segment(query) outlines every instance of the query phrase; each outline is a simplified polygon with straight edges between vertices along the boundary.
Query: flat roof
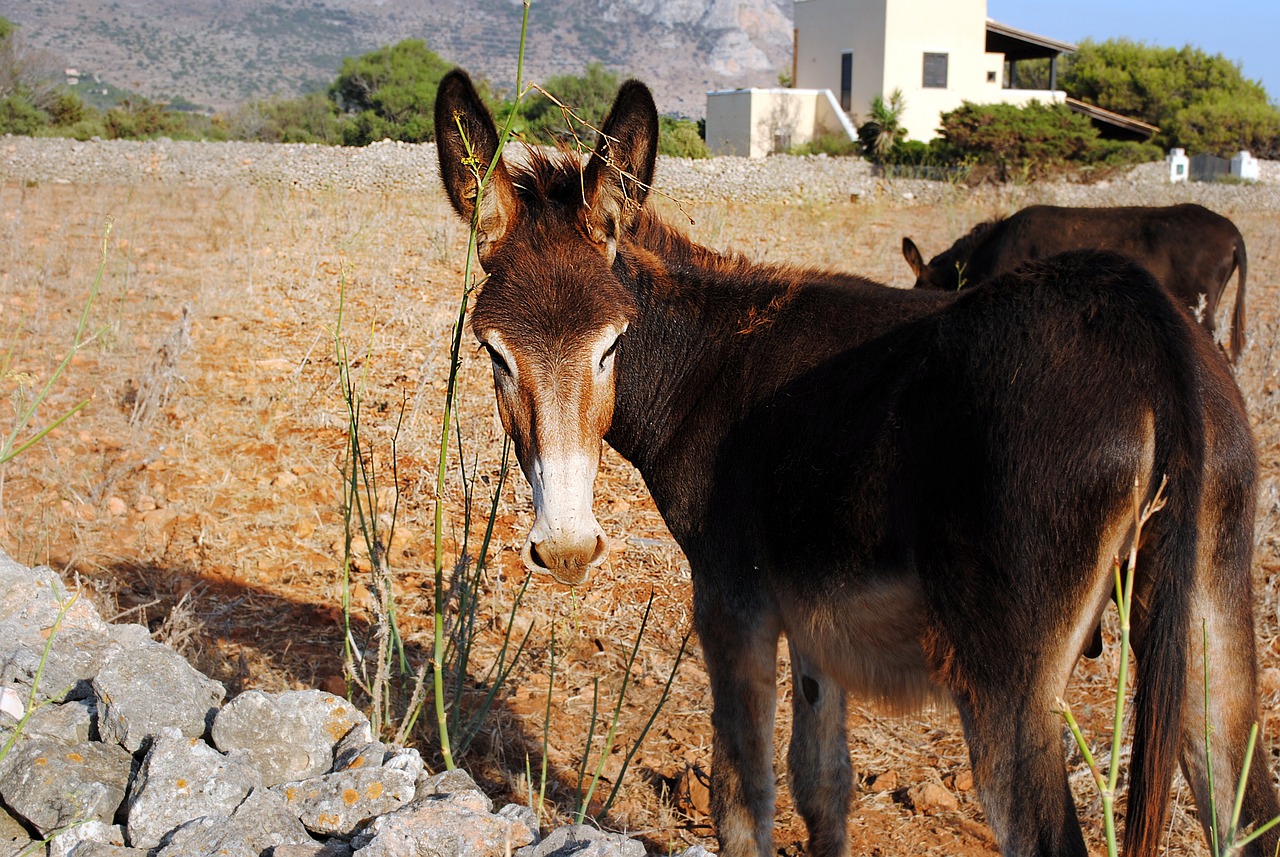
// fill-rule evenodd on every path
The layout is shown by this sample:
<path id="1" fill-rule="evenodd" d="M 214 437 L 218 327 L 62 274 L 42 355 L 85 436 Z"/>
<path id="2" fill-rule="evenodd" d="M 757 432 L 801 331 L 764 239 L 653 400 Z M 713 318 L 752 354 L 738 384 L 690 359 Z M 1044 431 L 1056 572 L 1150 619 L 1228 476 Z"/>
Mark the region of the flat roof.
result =
<path id="1" fill-rule="evenodd" d="M 988 52 L 1002 53 L 1012 60 L 1048 58 L 1064 53 L 1075 52 L 1076 45 L 1015 28 L 987 18 L 986 23 L 986 48 Z"/>

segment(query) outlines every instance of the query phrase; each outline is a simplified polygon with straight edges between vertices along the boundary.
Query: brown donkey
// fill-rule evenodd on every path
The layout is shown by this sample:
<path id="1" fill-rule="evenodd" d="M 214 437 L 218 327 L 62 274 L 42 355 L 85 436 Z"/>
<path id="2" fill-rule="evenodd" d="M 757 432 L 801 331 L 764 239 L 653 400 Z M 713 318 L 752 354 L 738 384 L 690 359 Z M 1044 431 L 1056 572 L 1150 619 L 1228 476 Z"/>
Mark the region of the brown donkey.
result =
<path id="1" fill-rule="evenodd" d="M 1232 363 L 1237 362 L 1245 346 L 1247 254 L 1243 237 L 1231 220 L 1195 203 L 1160 207 L 1065 207 L 1042 205 L 1029 206 L 1004 219 L 980 223 L 926 265 L 913 240 L 903 237 L 903 256 L 917 277 L 916 288 L 956 289 L 982 282 L 1027 262 L 1072 250 L 1091 249 L 1112 250 L 1132 258 L 1148 269 L 1177 302 L 1200 314 L 1202 326 L 1215 335 L 1217 310 L 1233 273 L 1238 277 L 1232 316 L 1229 352 Z"/>
<path id="2" fill-rule="evenodd" d="M 1207 825 L 1210 781 L 1204 760 L 1202 618 L 1208 622 L 1216 821 L 1225 831 L 1250 727 L 1257 717 L 1250 571 L 1256 463 L 1244 407 L 1225 362 L 1147 273 L 1122 257 L 1097 252 L 1063 255 L 960 295 L 884 287 L 850 275 L 756 264 L 693 244 L 644 205 L 655 166 L 659 122 L 650 92 L 637 81 L 622 86 L 593 157 L 531 153 L 519 168 L 499 161 L 478 205 L 475 172 L 493 160 L 500 138 L 466 74 L 454 70 L 439 85 L 436 121 L 442 179 L 456 212 L 479 225 L 479 257 L 488 275 L 474 306 L 473 330 L 491 356 L 499 411 L 533 491 L 536 519 L 523 552 L 527 565 L 577 585 L 606 558 L 607 543 L 591 509 L 602 438 L 637 466 L 693 570 L 695 620 L 714 691 L 712 809 L 723 856 L 772 855 L 775 665 L 780 635 L 788 637 L 795 685 L 789 780 L 815 855 L 845 855 L 852 776 L 846 740 L 846 692 L 901 708 L 941 695 L 959 708 L 985 813 L 1006 855 L 1086 855 L 1065 772 L 1062 724 L 1052 709 L 1112 592 L 1112 559 L 1128 550 L 1135 488 L 1148 500 L 1166 475 L 1168 504 L 1145 528 L 1134 598 L 1138 683 L 1126 837 L 1129 854 L 1155 855 L 1175 765 L 1182 761 Z M 1254 824 L 1280 812 L 1261 751 L 1248 772 L 1243 823 Z M 1248 853 L 1272 853 L 1274 833 Z"/>

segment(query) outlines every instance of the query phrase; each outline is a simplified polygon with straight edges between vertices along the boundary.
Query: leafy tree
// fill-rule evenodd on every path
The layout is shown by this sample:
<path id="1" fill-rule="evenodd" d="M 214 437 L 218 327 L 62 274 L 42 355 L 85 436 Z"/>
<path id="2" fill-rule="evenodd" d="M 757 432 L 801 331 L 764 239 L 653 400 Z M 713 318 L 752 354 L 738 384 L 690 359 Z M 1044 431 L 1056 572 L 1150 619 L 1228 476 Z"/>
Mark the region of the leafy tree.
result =
<path id="1" fill-rule="evenodd" d="M 1266 158 L 1280 149 L 1280 111 L 1271 105 L 1262 84 L 1244 77 L 1238 63 L 1191 46 L 1180 48 L 1157 47 L 1126 39 L 1113 39 L 1101 42 L 1083 41 L 1076 52 L 1064 58 L 1060 78 L 1062 88 L 1083 101 L 1160 126 L 1154 142 L 1163 148 L 1176 146 L 1228 156 L 1243 148 Z"/>
<path id="2" fill-rule="evenodd" d="M 0 99 L 18 99 L 24 101 L 38 112 L 44 113 L 59 94 L 61 66 L 56 56 L 51 52 L 31 47 L 22 36 L 20 29 L 8 19 L 0 18 Z M 9 112 L 30 113 L 23 108 L 14 105 Z"/>
<path id="3" fill-rule="evenodd" d="M 329 90 L 329 97 L 351 117 L 344 127 L 344 141 L 350 145 L 364 145 L 386 138 L 410 142 L 425 142 L 434 138 L 433 106 L 439 81 L 452 68 L 451 64 L 430 50 L 422 40 L 406 39 L 394 45 L 343 61 L 337 78 Z"/>
<path id="4" fill-rule="evenodd" d="M 0 133 L 34 136 L 48 124 L 49 118 L 48 114 L 34 107 L 29 100 L 17 95 L 0 98 Z"/>
<path id="5" fill-rule="evenodd" d="M 584 75 L 559 75 L 548 79 L 540 86 L 574 112 L 580 119 L 597 127 L 601 124 L 613 102 L 621 81 L 617 73 L 609 71 L 599 62 L 588 63 Z M 571 126 L 560 107 L 542 93 L 534 93 L 526 102 L 522 111 L 524 136 L 531 142 L 550 143 L 560 140 L 572 140 L 575 135 L 588 145 L 594 142 L 594 132 L 575 123 Z"/>

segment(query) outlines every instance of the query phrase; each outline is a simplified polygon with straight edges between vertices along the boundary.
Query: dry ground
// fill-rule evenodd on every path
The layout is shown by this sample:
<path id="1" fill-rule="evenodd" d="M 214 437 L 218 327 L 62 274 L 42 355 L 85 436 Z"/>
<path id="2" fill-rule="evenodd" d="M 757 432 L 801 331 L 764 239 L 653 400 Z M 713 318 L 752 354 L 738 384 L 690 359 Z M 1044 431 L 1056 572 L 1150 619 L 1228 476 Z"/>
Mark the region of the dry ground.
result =
<path id="1" fill-rule="evenodd" d="M 267 188 L 27 185 L 0 186 L 0 346 L 13 354 L 4 394 L 20 397 L 19 372 L 42 383 L 66 350 L 105 247 L 105 275 L 92 315 L 93 340 L 78 352 L 42 414 L 49 419 L 86 397 L 91 405 L 0 473 L 0 543 L 13 557 L 80 577 L 106 616 L 145 623 L 235 692 L 248 688 L 343 687 L 339 599 L 343 533 L 340 499 L 346 417 L 332 342 L 343 281 L 347 292 L 342 334 L 367 381 L 365 435 L 386 464 L 398 412 L 406 408 L 397 446 L 398 537 L 392 547 L 404 630 L 418 659 L 429 638 L 434 470 L 450 332 L 462 283 L 465 237 L 441 194 L 393 196 Z M 517 614 L 518 628 L 533 626 L 528 649 L 488 722 L 485 741 L 464 763 L 492 794 L 524 801 L 526 754 L 539 769 L 552 625 L 558 650 L 549 738 L 551 778 L 546 811 L 562 820 L 573 807 L 577 769 L 585 747 L 594 678 L 599 677 L 602 709 L 611 711 L 646 600 L 653 592 L 655 617 L 641 645 L 621 721 L 620 748 L 629 748 L 655 704 L 689 621 L 689 572 L 635 472 L 608 450 L 597 488 L 597 512 L 615 547 L 608 570 L 577 593 L 537 579 Z M 850 713 L 851 741 L 860 788 L 849 819 L 856 852 L 876 854 L 994 854 L 993 840 L 967 781 L 967 758 L 954 712 L 937 709 L 898 719 L 855 706 Z M 834 265 L 905 287 L 909 278 L 897 246 L 903 233 L 935 252 L 976 221 L 1008 210 L 958 199 L 938 208 L 883 204 L 809 206 L 708 204 L 687 207 L 696 239 L 760 259 Z M 1276 497 L 1280 444 L 1276 282 L 1280 282 L 1280 216 L 1229 210 L 1249 241 L 1252 347 L 1241 370 L 1265 467 L 1256 576 L 1267 758 L 1276 769 L 1280 688 L 1280 512 Z M 682 665 L 670 699 L 636 758 L 607 825 L 643 835 L 656 854 L 712 839 L 702 801 L 674 801 L 675 785 L 710 762 L 709 692 L 697 653 Z M 494 655 L 522 571 L 516 549 L 531 520 L 528 487 L 516 477 L 502 495 L 476 670 Z M 466 337 L 460 410 L 464 455 L 492 485 L 501 446 L 485 359 Z M 1111 696 L 1115 645 L 1100 661 L 1083 663 L 1069 694 L 1100 747 Z M 1205 854 L 1185 787 L 1180 786 L 1167 840 L 1170 854 Z M 783 774 L 776 841 L 785 854 L 800 851 L 804 831 L 790 808 Z M 958 798 L 957 809 L 912 808 L 906 790 L 932 781 Z M 461 531 L 461 484 L 455 467 L 449 481 L 446 550 L 452 563 Z M 1101 828 L 1098 805 L 1076 757 L 1076 792 L 1095 848 Z M 779 680 L 779 747 L 786 746 L 790 685 Z M 434 735 L 427 729 L 415 741 L 431 758 Z M 616 775 L 621 753 L 614 753 L 605 774 Z"/>

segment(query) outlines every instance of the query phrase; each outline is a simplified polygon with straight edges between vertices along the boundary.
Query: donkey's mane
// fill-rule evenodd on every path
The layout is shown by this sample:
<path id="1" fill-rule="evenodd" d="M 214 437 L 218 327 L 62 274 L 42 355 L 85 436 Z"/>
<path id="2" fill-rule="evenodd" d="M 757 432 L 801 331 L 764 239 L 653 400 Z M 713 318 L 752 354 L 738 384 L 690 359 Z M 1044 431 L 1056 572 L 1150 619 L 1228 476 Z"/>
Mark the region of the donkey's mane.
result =
<path id="1" fill-rule="evenodd" d="M 549 203 L 570 206 L 581 205 L 583 190 L 581 175 L 584 162 L 580 154 L 572 150 L 562 147 L 550 150 L 540 147 L 524 146 L 522 158 L 505 161 L 521 201 L 535 211 Z"/>
<path id="2" fill-rule="evenodd" d="M 979 245 L 985 241 L 996 227 L 1004 221 L 1000 219 L 993 219 L 979 223 L 958 239 L 951 247 L 939 254 L 930 262 L 931 266 L 938 263 L 949 265 L 954 260 L 969 260 Z"/>
<path id="3" fill-rule="evenodd" d="M 716 250 L 694 242 L 680 227 L 665 220 L 647 200 L 619 241 L 619 254 L 631 278 L 648 283 L 661 300 L 700 307 L 707 322 L 712 319 L 705 312 L 712 309 L 727 333 L 747 333 L 767 323 L 806 285 L 820 283 L 841 288 L 871 285 L 866 279 L 809 266 L 755 262 L 736 250 Z M 581 173 L 584 159 L 575 151 L 564 149 L 552 150 L 529 147 L 523 157 L 507 164 L 520 199 L 531 218 L 550 207 L 570 211 L 583 206 Z"/>

